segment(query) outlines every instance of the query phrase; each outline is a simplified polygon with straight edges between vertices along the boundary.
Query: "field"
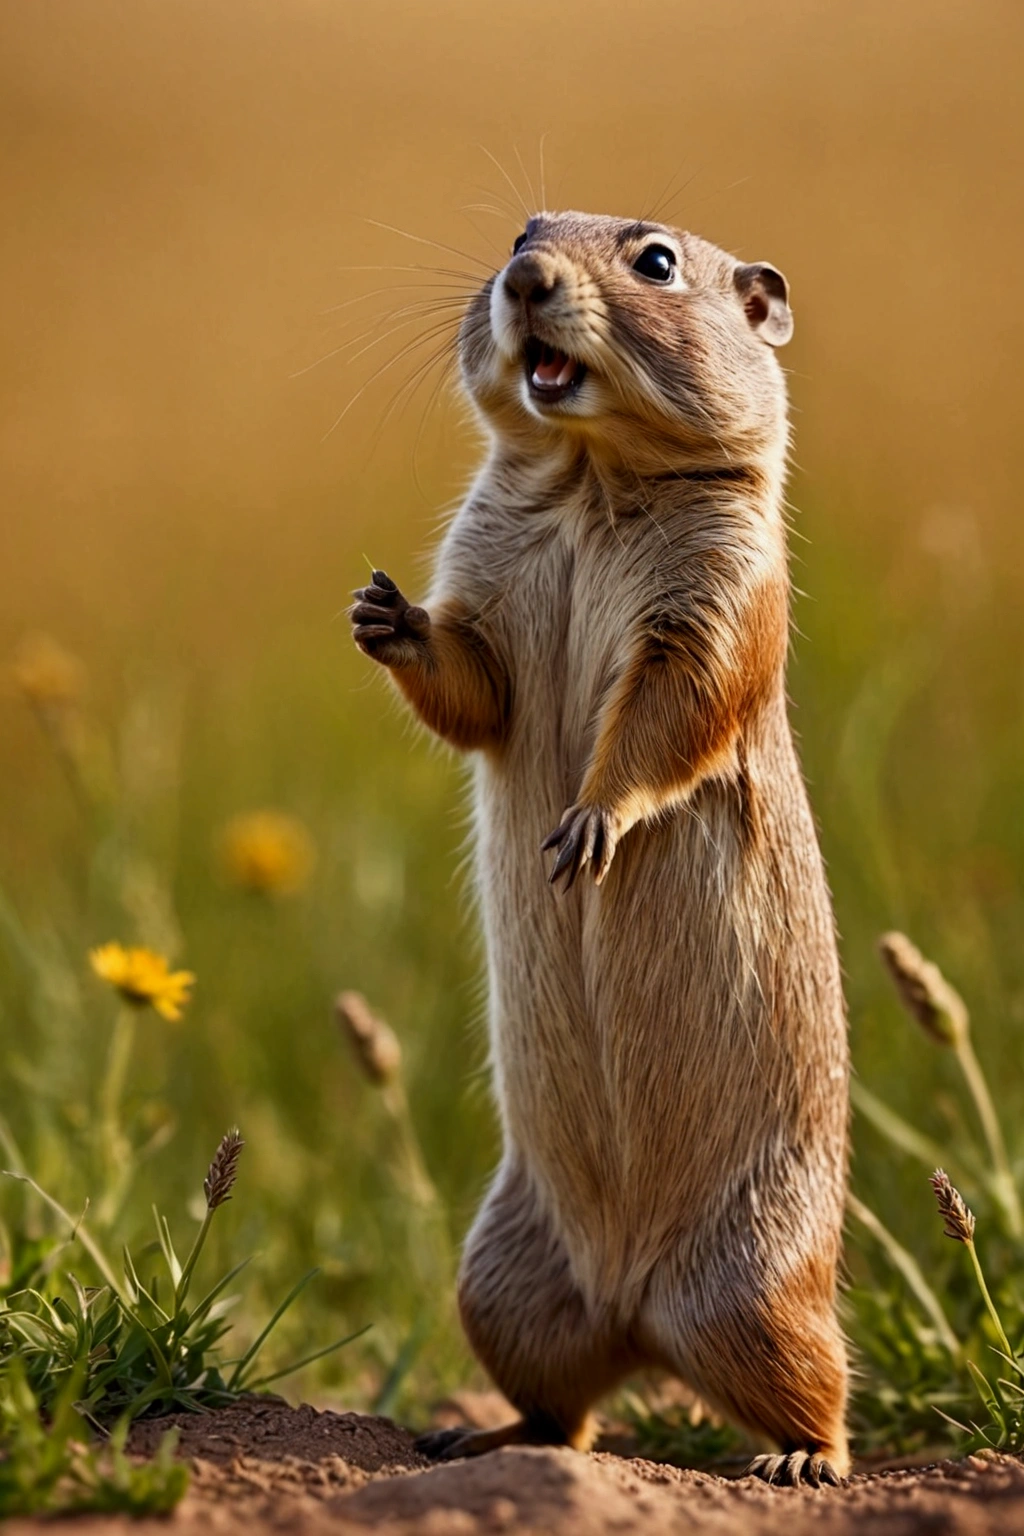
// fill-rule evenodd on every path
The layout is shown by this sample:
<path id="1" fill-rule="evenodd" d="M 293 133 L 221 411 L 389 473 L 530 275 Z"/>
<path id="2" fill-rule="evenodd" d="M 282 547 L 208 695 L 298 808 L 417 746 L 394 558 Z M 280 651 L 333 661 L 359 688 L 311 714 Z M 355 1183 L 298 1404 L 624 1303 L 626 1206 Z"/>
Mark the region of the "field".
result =
<path id="1" fill-rule="evenodd" d="M 576 4 L 486 17 L 459 0 L 440 5 L 154 4 L 38 2 L 2 8 L 5 219 L 0 538 L 0 654 L 10 663 L 0 711 L 0 1162 L 34 1179 L 120 1261 L 122 1243 L 155 1264 L 154 1203 L 186 1252 L 203 1217 L 202 1180 L 222 1134 L 237 1124 L 245 1138 L 234 1195 L 212 1223 L 200 1266 L 205 1283 L 252 1254 L 232 1317 L 242 1349 L 301 1275 L 319 1269 L 266 1345 L 266 1372 L 367 1328 L 283 1385 L 293 1399 L 387 1412 L 416 1427 L 457 1387 L 483 1384 L 460 1337 L 451 1293 L 457 1245 L 495 1162 L 497 1143 L 484 1069 L 482 966 L 467 878 L 461 766 L 415 733 L 347 635 L 347 594 L 378 563 L 414 587 L 445 507 L 458 497 L 478 448 L 442 367 L 416 375 L 450 333 L 430 330 L 500 260 L 546 179 L 547 202 L 627 212 L 668 200 L 668 216 L 791 278 L 798 335 L 787 353 L 794 422 L 792 709 L 836 899 L 858 1084 L 901 1118 L 887 1121 L 862 1093 L 853 1128 L 853 1191 L 919 1265 L 959 1346 L 954 1353 L 885 1239 L 850 1221 L 848 1326 L 863 1365 L 854 1418 L 861 1455 L 896 1456 L 969 1444 L 935 1409 L 1019 1439 L 1020 1407 L 983 1401 L 965 1362 L 997 1375 L 996 1337 L 963 1246 L 945 1239 L 927 1179 L 932 1151 L 954 1172 L 978 1220 L 977 1246 L 1014 1349 L 1024 1333 L 1024 1250 L 958 1059 L 906 1016 L 876 952 L 883 930 L 908 932 L 965 998 L 1018 1190 L 1024 1187 L 1024 816 L 1024 583 L 1016 442 L 1024 397 L 1013 265 L 1021 240 L 1020 8 L 992 3 L 824 8 L 791 0 L 771 22 L 745 0 L 708 8 Z M 63 1221 L 25 1183 L 0 1180 L 0 1290 L 97 1276 Z M 179 1022 L 136 1009 L 128 1026 L 88 954 L 107 942 L 148 945 L 197 978 Z M 611 1410 L 649 1448 L 701 1461 L 736 1448 L 643 1382 Z M 362 991 L 402 1043 L 401 1086 L 368 1078 L 333 1010 L 345 988 Z M 264 809 L 293 820 L 247 830 L 234 819 Z M 133 1034 L 122 1090 L 109 1054 Z"/>

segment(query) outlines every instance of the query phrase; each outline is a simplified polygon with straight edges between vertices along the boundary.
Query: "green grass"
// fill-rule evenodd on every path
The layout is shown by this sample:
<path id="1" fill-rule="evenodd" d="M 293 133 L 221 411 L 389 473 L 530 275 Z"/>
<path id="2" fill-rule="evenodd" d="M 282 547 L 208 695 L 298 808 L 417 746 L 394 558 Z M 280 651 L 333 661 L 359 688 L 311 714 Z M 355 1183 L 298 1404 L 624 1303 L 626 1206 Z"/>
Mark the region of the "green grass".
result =
<path id="1" fill-rule="evenodd" d="M 0 1518 L 61 1512 L 102 1513 L 120 1511 L 134 1515 L 167 1513 L 178 1503 L 188 1486 L 188 1468 L 174 1459 L 175 1431 L 165 1435 L 155 1455 L 145 1463 L 136 1463 L 125 1454 L 127 1420 L 122 1421 L 98 1444 L 90 1443 L 90 1428 L 78 1411 L 77 1398 L 81 1377 L 72 1375 L 46 1409 L 31 1388 L 22 1362 L 16 1357 L 0 1367 Z"/>
<path id="2" fill-rule="evenodd" d="M 187 1473 L 173 1463 L 174 1435 L 166 1435 L 150 1465 L 138 1467 L 124 1453 L 130 1421 L 145 1414 L 210 1411 L 263 1388 L 352 1342 L 348 1337 L 317 1349 L 305 1358 L 266 1372 L 259 1363 L 264 1345 L 316 1272 L 310 1271 L 295 1283 L 245 1350 L 230 1358 L 223 1348 L 238 1297 L 228 1291 L 248 1265 L 247 1257 L 236 1263 L 195 1299 L 191 1287 L 216 1213 L 231 1197 L 243 1140 L 234 1130 L 223 1137 L 203 1183 L 206 1212 L 184 1260 L 178 1258 L 168 1220 L 153 1209 L 155 1239 L 136 1257 L 124 1246 L 119 1271 L 87 1228 L 88 1209 L 76 1220 L 27 1174 L 7 1171 L 59 1225 L 55 1237 L 26 1241 L 21 1229 L 6 1232 L 8 1262 L 0 1308 L 0 1514 L 31 1514 L 55 1510 L 111 1510 L 162 1512 L 175 1504 L 187 1487 Z"/>
<path id="3" fill-rule="evenodd" d="M 207 1291 L 241 1253 L 259 1255 L 233 1319 L 241 1355 L 300 1272 L 320 1270 L 268 1343 L 266 1371 L 371 1324 L 357 1341 L 301 1371 L 292 1391 L 424 1422 L 434 1401 L 478 1374 L 459 1331 L 452 1294 L 456 1249 L 498 1153 L 483 1064 L 481 958 L 463 866 L 462 768 L 413 731 L 341 631 L 308 626 L 272 636 L 256 666 L 185 677 L 98 673 L 95 703 L 34 741 L 18 844 L 33 856 L 0 863 L 0 1106 L 5 1165 L 30 1174 L 103 1245 L 154 1255 L 153 1205 L 199 1230 L 205 1213 L 198 1191 L 205 1162 L 228 1120 L 246 1135 L 245 1199 L 232 1202 L 209 1229 L 198 1282 Z M 877 1226 L 850 1221 L 847 1323 L 861 1366 L 853 1413 L 858 1449 L 885 1454 L 969 1443 L 970 1433 L 1013 1442 L 1013 1393 L 981 1398 L 969 1362 L 991 1382 L 1014 1371 L 994 1354 L 995 1331 L 963 1248 L 942 1237 L 923 1154 L 937 1149 L 978 1215 L 977 1247 L 1011 1345 L 1019 1351 L 1024 1324 L 1022 1251 L 994 1182 L 989 1147 L 955 1053 L 935 1046 L 904 1014 L 875 952 L 879 932 L 900 926 L 940 961 L 973 1008 L 972 1043 L 994 1093 L 1016 1188 L 1021 1189 L 1024 993 L 1019 671 L 1007 661 L 1022 650 L 1011 572 L 991 572 L 984 602 L 956 589 L 956 575 L 917 556 L 909 531 L 844 531 L 841 506 L 801 520 L 814 542 L 797 546 L 798 628 L 791 678 L 797 728 L 833 885 L 843 945 L 858 1083 L 889 1111 L 854 1119 L 853 1188 Z M 117 1107 L 117 1158 L 102 1127 L 115 1008 L 110 992 L 89 970 L 88 949 L 107 940 L 150 944 L 198 975 L 194 998 L 180 1024 L 138 1014 L 128 1074 Z M 280 807 L 303 821 L 317 849 L 316 867 L 302 891 L 276 899 L 226 885 L 215 851 L 220 827 L 240 810 Z M 53 1288 L 73 1271 L 85 1286 L 103 1284 L 65 1226 L 31 1186 L 0 1180 L 0 1294 L 16 1289 L 42 1264 Z M 400 1086 L 371 1081 L 338 1025 L 332 999 L 344 987 L 357 987 L 391 1023 L 403 1048 Z M 641 1382 L 623 1408 L 651 1447 L 686 1457 L 723 1455 L 733 1442 L 714 1425 L 657 1409 Z M 914 1267 L 926 1280 L 946 1332 L 914 1283 Z"/>

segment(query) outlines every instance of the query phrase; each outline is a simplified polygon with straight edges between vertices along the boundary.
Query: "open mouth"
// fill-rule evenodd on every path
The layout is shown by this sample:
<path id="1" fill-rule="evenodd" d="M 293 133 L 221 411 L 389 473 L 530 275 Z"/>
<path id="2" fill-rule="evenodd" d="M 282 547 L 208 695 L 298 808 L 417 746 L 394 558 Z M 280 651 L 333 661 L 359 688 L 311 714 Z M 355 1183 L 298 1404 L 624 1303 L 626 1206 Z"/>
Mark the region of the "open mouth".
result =
<path id="1" fill-rule="evenodd" d="M 525 345 L 525 361 L 527 380 L 531 395 L 537 400 L 550 404 L 559 402 L 578 390 L 586 374 L 586 366 L 537 338 L 530 336 Z"/>

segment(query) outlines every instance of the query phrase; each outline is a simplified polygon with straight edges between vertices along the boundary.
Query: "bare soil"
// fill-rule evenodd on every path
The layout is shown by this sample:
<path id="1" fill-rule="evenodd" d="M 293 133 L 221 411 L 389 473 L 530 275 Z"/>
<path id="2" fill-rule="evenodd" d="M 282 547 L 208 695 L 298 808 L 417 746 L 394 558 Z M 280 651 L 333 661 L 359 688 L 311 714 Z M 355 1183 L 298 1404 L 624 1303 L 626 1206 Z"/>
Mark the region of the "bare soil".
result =
<path id="1" fill-rule="evenodd" d="M 253 1398 L 209 1415 L 180 1415 L 136 1426 L 132 1448 L 145 1456 L 173 1424 L 180 1430 L 179 1453 L 192 1467 L 191 1491 L 170 1519 L 132 1523 L 122 1516 L 10 1522 L 4 1536 L 88 1536 L 95 1533 L 196 1532 L 282 1531 L 301 1536 L 413 1536 L 623 1536 L 630 1532 L 741 1536 L 841 1536 L 870 1532 L 872 1536 L 1009 1536 L 1024 1531 L 1024 1462 L 1014 1457 L 986 1455 L 919 1468 L 854 1476 L 842 1490 L 771 1489 L 753 1479 L 730 1480 L 603 1452 L 585 1456 L 562 1449 L 508 1448 L 475 1460 L 431 1466 L 415 1451 L 411 1435 L 387 1419 L 290 1406 L 275 1398 Z"/>

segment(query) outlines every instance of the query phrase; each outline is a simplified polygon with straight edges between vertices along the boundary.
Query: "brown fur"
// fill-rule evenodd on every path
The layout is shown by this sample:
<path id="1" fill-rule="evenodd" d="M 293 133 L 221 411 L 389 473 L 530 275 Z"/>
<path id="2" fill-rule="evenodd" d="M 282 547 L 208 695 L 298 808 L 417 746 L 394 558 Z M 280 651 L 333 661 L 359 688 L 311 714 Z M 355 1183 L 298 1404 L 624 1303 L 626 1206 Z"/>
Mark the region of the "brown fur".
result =
<path id="1" fill-rule="evenodd" d="M 412 608 L 383 575 L 361 594 L 353 615 L 359 644 L 387 667 L 423 721 L 458 748 L 478 751 L 475 791 L 478 883 L 490 961 L 492 1065 L 506 1148 L 501 1167 L 467 1240 L 458 1291 L 466 1330 L 478 1355 L 524 1417 L 507 1437 L 587 1444 L 591 1406 L 625 1374 L 646 1363 L 667 1366 L 726 1414 L 794 1454 L 760 1465 L 763 1475 L 817 1480 L 826 1460 L 844 1476 L 846 1360 L 833 1306 L 846 1173 L 847 1055 L 844 1011 L 829 896 L 784 705 L 788 585 L 782 503 L 787 437 L 785 386 L 771 347 L 791 331 L 784 280 L 769 267 L 748 267 L 688 233 L 579 214 L 537 216 L 522 250 L 471 304 L 460 335 L 463 377 L 490 441 L 485 467 L 443 540 L 427 611 Z M 538 402 L 528 389 L 523 348 L 531 335 L 588 366 L 581 387 L 559 403 Z M 631 264 L 651 241 L 675 252 L 678 273 L 668 285 L 645 280 Z M 572 890 L 551 889 L 538 851 L 546 837 L 560 875 Z M 450 1447 L 459 1454 L 501 1443 L 494 1435 Z"/>

